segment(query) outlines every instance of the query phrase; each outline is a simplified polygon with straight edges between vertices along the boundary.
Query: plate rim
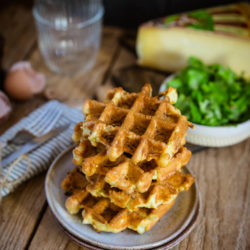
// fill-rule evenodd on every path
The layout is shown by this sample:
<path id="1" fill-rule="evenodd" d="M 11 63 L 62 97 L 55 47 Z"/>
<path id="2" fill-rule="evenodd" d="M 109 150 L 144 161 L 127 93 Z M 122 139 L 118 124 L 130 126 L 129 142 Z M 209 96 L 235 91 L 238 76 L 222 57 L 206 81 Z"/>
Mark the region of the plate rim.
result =
<path id="1" fill-rule="evenodd" d="M 45 192 L 47 201 L 50 209 L 54 217 L 62 224 L 61 219 L 54 210 L 56 210 L 50 198 L 50 193 L 48 190 L 49 178 L 51 173 L 54 169 L 54 167 L 60 159 L 62 157 L 75 147 L 75 144 L 73 144 L 60 153 L 54 160 L 50 166 L 46 174 L 45 183 Z M 166 243 L 165 239 L 156 242 L 145 244 L 147 245 L 139 246 L 132 246 L 126 247 L 118 246 L 112 245 L 114 246 L 110 246 L 105 243 L 102 243 L 95 240 L 90 240 L 85 236 L 84 235 L 82 240 L 87 242 L 92 245 L 104 248 L 115 249 L 125 249 L 123 250 L 132 249 L 146 249 L 160 247 L 160 246 L 165 244 Z M 197 182 L 194 182 L 195 193 L 196 195 L 195 200 L 190 213 L 188 217 L 180 227 L 178 230 L 182 230 L 179 232 L 182 232 L 187 226 L 190 222 L 194 216 L 198 206 L 201 206 L 201 195 L 198 186 Z M 71 231 L 64 225 L 65 228 L 75 237 L 79 239 L 79 236 L 75 233 Z M 169 237 L 174 236 L 168 240 L 171 241 L 175 238 L 176 238 L 178 234 L 178 231 L 173 234 Z M 185 166 L 188 172 L 192 174 L 190 170 Z"/>
<path id="2" fill-rule="evenodd" d="M 155 248 L 150 248 L 153 250 L 164 250 L 169 249 L 177 245 L 189 235 L 195 227 L 200 217 L 201 205 L 199 200 L 198 206 L 194 215 L 194 216 L 190 222 L 185 229 L 178 234 L 175 238 L 168 242 Z M 78 245 L 82 247 L 87 247 L 90 249 L 97 250 L 101 250 L 104 249 L 97 246 L 95 246 L 89 243 L 84 241 L 73 235 L 59 222 L 50 209 L 50 211 L 52 214 L 54 219 L 63 232 L 72 240 Z"/>

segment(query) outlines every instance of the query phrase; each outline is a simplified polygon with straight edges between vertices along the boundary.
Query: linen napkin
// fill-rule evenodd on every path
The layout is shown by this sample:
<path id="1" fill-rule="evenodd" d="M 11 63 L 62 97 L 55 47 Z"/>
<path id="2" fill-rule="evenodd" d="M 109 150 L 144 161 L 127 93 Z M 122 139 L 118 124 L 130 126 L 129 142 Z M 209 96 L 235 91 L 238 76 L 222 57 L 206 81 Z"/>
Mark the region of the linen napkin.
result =
<path id="1" fill-rule="evenodd" d="M 64 125 L 70 124 L 69 128 L 65 130 L 61 133 L 27 154 L 29 161 L 29 167 L 27 168 L 28 163 L 26 159 L 22 159 L 15 164 L 10 170 L 11 164 L 2 169 L 0 173 L 0 197 L 5 196 L 14 190 L 18 185 L 36 175 L 47 169 L 56 156 L 72 144 L 72 135 L 75 124 L 83 119 L 83 116 L 80 110 L 75 108 L 69 107 L 57 101 L 50 101 L 36 110 L 13 126 L 3 134 L 0 138 L 1 145 L 5 145 L 7 141 L 13 138 L 19 130 L 25 129 L 37 136 L 45 134 L 51 130 Z M 21 146 L 7 145 L 2 147 L 2 159 L 13 151 L 17 150 Z M 54 118 L 50 123 L 46 123 L 49 114 Z"/>

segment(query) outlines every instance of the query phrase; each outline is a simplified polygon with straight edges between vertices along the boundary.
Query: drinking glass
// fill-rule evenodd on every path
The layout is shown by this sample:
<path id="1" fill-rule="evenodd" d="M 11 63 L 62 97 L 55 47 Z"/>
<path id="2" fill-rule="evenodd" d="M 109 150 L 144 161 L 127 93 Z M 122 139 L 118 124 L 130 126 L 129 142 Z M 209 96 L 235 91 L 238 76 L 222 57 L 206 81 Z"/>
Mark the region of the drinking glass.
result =
<path id="1" fill-rule="evenodd" d="M 102 18 L 104 12 L 102 2 L 101 0 L 35 0 L 35 4 L 33 8 L 33 13 L 36 23 L 38 34 L 38 42 L 41 53 L 48 67 L 53 71 L 64 74 L 74 74 L 78 72 L 84 72 L 91 68 L 95 61 L 100 44 Z"/>

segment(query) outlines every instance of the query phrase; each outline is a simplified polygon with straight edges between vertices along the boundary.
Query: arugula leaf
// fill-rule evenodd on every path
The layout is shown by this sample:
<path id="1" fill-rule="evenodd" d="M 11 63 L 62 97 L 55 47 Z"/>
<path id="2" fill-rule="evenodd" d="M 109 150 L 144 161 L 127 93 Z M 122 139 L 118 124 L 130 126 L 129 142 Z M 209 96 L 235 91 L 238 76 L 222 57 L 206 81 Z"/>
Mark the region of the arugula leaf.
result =
<path id="1" fill-rule="evenodd" d="M 192 67 L 196 67 L 199 68 L 204 66 L 203 62 L 199 59 L 195 57 L 189 57 L 188 62 L 188 66 Z"/>
<path id="2" fill-rule="evenodd" d="M 202 61 L 194 57 L 190 57 L 188 61 L 188 66 L 182 70 L 171 80 L 166 84 L 177 89 L 179 96 L 176 106 L 181 110 L 184 115 L 193 122 L 205 125 L 214 126 L 236 124 L 250 119 L 250 81 L 243 78 L 243 75 L 238 76 L 229 68 L 222 65 L 216 64 L 208 66 L 204 65 Z"/>
<path id="3" fill-rule="evenodd" d="M 177 79 L 173 79 L 169 81 L 170 86 L 172 86 L 172 87 L 177 89 L 181 87 L 182 83 L 182 81 L 180 79 L 176 78 Z"/>

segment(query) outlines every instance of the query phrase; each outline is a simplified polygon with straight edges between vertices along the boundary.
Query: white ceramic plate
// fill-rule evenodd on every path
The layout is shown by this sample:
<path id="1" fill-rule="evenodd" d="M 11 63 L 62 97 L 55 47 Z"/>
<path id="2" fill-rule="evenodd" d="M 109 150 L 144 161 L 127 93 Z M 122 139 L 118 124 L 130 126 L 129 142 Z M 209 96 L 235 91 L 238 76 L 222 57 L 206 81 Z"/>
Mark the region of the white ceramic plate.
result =
<path id="1" fill-rule="evenodd" d="M 201 125 L 193 123 L 195 125 L 194 129 L 189 128 L 186 137 L 187 142 L 198 145 L 202 146 L 217 147 L 221 147 L 233 145 L 238 143 L 246 139 L 250 136 L 250 120 L 247 121 L 234 126 L 213 126 L 215 127 L 209 126 Z M 166 78 L 161 85 L 159 92 L 166 90 L 167 82 L 171 80 L 176 75 L 174 74 Z"/>
<path id="2" fill-rule="evenodd" d="M 197 185 L 193 184 L 189 191 L 183 192 L 179 195 L 173 207 L 150 231 L 140 235 L 131 230 L 126 230 L 120 233 L 116 234 L 101 232 L 103 233 L 98 233 L 89 225 L 82 224 L 80 215 L 70 215 L 66 210 L 64 205 L 66 197 L 63 190 L 61 189 L 60 184 L 68 172 L 72 170 L 75 167 L 72 163 L 72 147 L 71 147 L 60 155 L 52 164 L 46 176 L 45 187 L 48 204 L 53 214 L 65 230 L 74 237 L 83 242 L 85 242 L 98 247 L 112 249 L 145 249 L 160 246 L 175 239 L 186 230 L 192 220 L 197 217 L 197 212 L 200 201 Z M 183 169 L 187 172 L 189 170 Z"/>

